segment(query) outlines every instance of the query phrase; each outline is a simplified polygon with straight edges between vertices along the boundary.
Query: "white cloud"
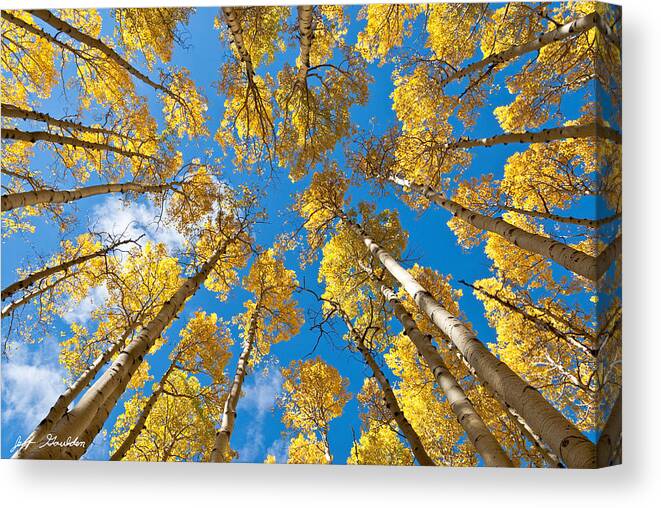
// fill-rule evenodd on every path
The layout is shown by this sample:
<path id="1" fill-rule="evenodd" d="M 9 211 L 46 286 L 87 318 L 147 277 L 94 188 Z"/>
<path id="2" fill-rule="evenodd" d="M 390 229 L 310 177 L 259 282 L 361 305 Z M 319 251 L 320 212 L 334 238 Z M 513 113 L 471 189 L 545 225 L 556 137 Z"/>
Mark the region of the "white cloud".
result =
<path id="1" fill-rule="evenodd" d="M 281 390 L 283 382 L 283 377 L 278 368 L 272 368 L 267 371 L 258 371 L 253 378 L 255 381 L 251 385 L 247 385 L 244 390 L 244 395 L 241 401 L 242 405 L 247 408 L 251 408 L 256 412 L 258 416 L 263 416 L 273 408 L 275 401 Z"/>
<path id="2" fill-rule="evenodd" d="M 241 413 L 245 415 L 246 421 L 250 421 L 250 431 L 243 446 L 238 450 L 239 454 L 238 460 L 242 462 L 253 462 L 259 459 L 264 447 L 264 436 L 263 427 L 266 414 L 272 410 L 282 389 L 283 379 L 279 369 L 273 367 L 267 371 L 263 370 L 255 374 L 253 383 L 245 386 L 244 391 L 244 396 L 239 403 Z"/>
<path id="3" fill-rule="evenodd" d="M 25 439 L 45 416 L 66 387 L 63 380 L 65 373 L 58 361 L 58 346 L 53 338 L 45 340 L 34 349 L 28 350 L 27 346 L 18 343 L 14 344 L 7 360 L 2 361 L 2 428 L 4 433 L 9 434 L 9 442 L 13 444 L 18 438 Z M 96 437 L 82 458 L 84 460 L 108 460 L 110 447 L 109 437 L 106 431 L 102 430 Z M 10 451 L 3 449 L 4 455 Z"/>
<path id="4" fill-rule="evenodd" d="M 85 324 L 91 317 L 92 312 L 96 309 L 104 305 L 109 296 L 109 292 L 104 284 L 90 289 L 86 297 L 79 302 L 73 302 L 70 297 L 65 306 L 68 308 L 62 316 L 63 320 L 70 324 L 74 322 L 81 324 Z"/>
<path id="5" fill-rule="evenodd" d="M 127 202 L 116 196 L 111 196 L 93 208 L 93 215 L 91 219 L 94 230 L 100 233 L 109 233 L 116 236 L 122 235 L 126 238 L 136 239 L 140 236 L 144 235 L 141 241 L 142 245 L 147 241 L 164 243 L 171 253 L 183 246 L 184 238 L 178 231 L 159 220 L 161 211 L 150 202 L 142 203 L 133 201 Z"/>
<path id="6" fill-rule="evenodd" d="M 63 371 L 58 362 L 58 349 L 54 338 L 45 338 L 43 343 L 39 344 L 37 349 L 33 351 L 28 351 L 26 345 L 14 345 L 8 360 L 3 360 L 2 367 L 2 420 L 4 432 L 16 433 L 16 439 L 19 433 L 24 439 L 43 418 L 65 388 L 63 380 Z"/>
<path id="7" fill-rule="evenodd" d="M 266 452 L 267 455 L 272 455 L 275 457 L 276 463 L 281 464 L 286 463 L 287 461 L 289 445 L 289 440 L 284 437 L 280 437 L 274 441 L 268 448 Z"/>

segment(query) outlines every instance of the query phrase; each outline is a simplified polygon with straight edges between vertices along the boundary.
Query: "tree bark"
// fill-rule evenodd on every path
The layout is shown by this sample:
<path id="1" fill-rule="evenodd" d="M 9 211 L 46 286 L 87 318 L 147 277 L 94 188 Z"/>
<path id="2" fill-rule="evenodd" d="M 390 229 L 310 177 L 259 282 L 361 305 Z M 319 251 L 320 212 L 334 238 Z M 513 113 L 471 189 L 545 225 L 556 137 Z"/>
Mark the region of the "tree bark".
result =
<path id="1" fill-rule="evenodd" d="M 594 468 L 596 464 L 596 453 L 595 446 L 569 421 L 557 410 L 535 389 L 524 381 L 504 363 L 496 358 L 482 342 L 458 319 L 452 315 L 444 308 L 386 251 L 372 240 L 359 225 L 344 218 L 349 224 L 362 238 L 367 248 L 375 259 L 400 283 L 416 304 L 443 333 L 451 340 L 467 361 L 474 369 L 480 380 L 488 385 L 524 418 L 532 428 L 567 466 L 573 468 Z"/>
<path id="2" fill-rule="evenodd" d="M 257 328 L 258 309 L 256 308 L 250 321 L 248 334 L 241 354 L 238 361 L 233 382 L 227 397 L 224 407 L 220 429 L 218 430 L 211 456 L 211 462 L 230 462 L 230 440 L 233 430 L 236 417 L 236 412 L 238 401 L 241 395 L 241 388 L 247 372 L 248 364 L 252 351 L 255 339 Z"/>
<path id="3" fill-rule="evenodd" d="M 610 127 L 596 122 L 593 122 L 581 125 L 574 125 L 552 128 L 543 129 L 538 131 L 531 131 L 511 133 L 505 133 L 485 138 L 463 138 L 447 143 L 438 143 L 437 146 L 446 149 L 484 147 L 491 147 L 496 145 L 514 143 L 547 143 L 552 141 L 570 138 L 592 138 L 607 139 L 617 143 L 621 143 L 621 133 Z"/>
<path id="4" fill-rule="evenodd" d="M 8 286 L 1 291 L 1 301 L 9 298 L 17 292 L 28 288 L 38 281 L 56 273 L 68 271 L 69 268 L 86 262 L 97 257 L 104 256 L 121 245 L 132 242 L 132 240 L 121 240 L 113 243 L 109 246 L 89 254 L 77 257 L 54 266 L 37 271 L 22 279 Z"/>
<path id="5" fill-rule="evenodd" d="M 621 41 L 617 34 L 613 31 L 605 19 L 600 16 L 595 24 L 606 40 L 621 50 Z"/>
<path id="6" fill-rule="evenodd" d="M 132 192 L 136 193 L 159 192 L 173 189 L 175 184 L 171 183 L 154 185 L 136 183 L 132 182 L 93 185 L 70 190 L 55 190 L 47 189 L 35 191 L 29 191 L 10 194 L 6 194 L 0 197 L 1 209 L 4 212 L 23 207 L 43 204 L 66 203 L 84 198 L 103 194 L 114 193 L 123 193 Z"/>
<path id="7" fill-rule="evenodd" d="M 322 442 L 324 450 L 324 457 L 327 464 L 332 464 L 333 460 L 333 457 L 331 453 L 330 444 L 328 434 L 329 431 L 327 427 L 324 427 L 321 431 Z"/>
<path id="8" fill-rule="evenodd" d="M 621 256 L 622 242 L 621 234 L 619 235 L 596 257 L 596 270 L 598 274 L 602 274 L 606 272 L 615 260 L 616 260 Z"/>
<path id="9" fill-rule="evenodd" d="M 222 11 L 224 15 L 227 25 L 231 33 L 240 61 L 244 63 L 247 76 L 249 83 L 252 83 L 255 73 L 252 60 L 244 41 L 243 36 L 243 30 L 237 16 L 237 9 L 230 7 L 221 7 Z"/>
<path id="10" fill-rule="evenodd" d="M 345 318 L 345 323 L 354 337 L 357 343 L 357 349 L 362 355 L 365 362 L 371 369 L 383 393 L 387 408 L 404 436 L 408 442 L 414 456 L 420 465 L 425 466 L 434 466 L 435 464 L 426 451 L 422 442 L 419 436 L 404 414 L 400 407 L 397 399 L 388 380 L 379 366 L 374 359 L 370 351 L 366 348 L 363 338 L 353 326 L 351 322 Z"/>
<path id="11" fill-rule="evenodd" d="M 127 157 L 135 157 L 156 162 L 161 162 L 158 158 L 114 146 L 107 143 L 92 142 L 69 136 L 55 134 L 44 131 L 24 131 L 14 128 L 2 128 L 2 139 L 18 140 L 31 143 L 35 143 L 38 141 L 43 141 L 64 146 L 72 146 L 91 150 L 112 152 Z"/>
<path id="12" fill-rule="evenodd" d="M 144 357 L 164 330 L 173 320 L 184 305 L 186 300 L 194 294 L 208 276 L 233 239 L 231 238 L 223 242 L 209 259 L 202 266 L 195 275 L 186 280 L 169 300 L 165 302 L 154 319 L 145 326 L 137 337 L 130 342 L 119 354 L 116 360 L 86 392 L 73 409 L 64 415 L 51 429 L 59 441 L 77 438 L 84 441 L 84 446 L 49 446 L 39 442 L 26 451 L 25 458 L 38 459 L 77 459 L 91 443 L 100 430 L 114 404 L 109 408 L 104 404 L 113 399 L 117 389 L 121 389 L 120 395 L 142 362 Z M 103 419 L 101 425 L 90 425 Z"/>
<path id="13" fill-rule="evenodd" d="M 128 139 L 127 136 L 105 128 L 88 126 L 76 121 L 58 119 L 48 114 L 32 110 L 26 109 L 7 103 L 1 103 L 0 110 L 4 117 L 16 118 L 23 120 L 32 120 L 48 124 L 59 128 L 112 136 Z"/>
<path id="14" fill-rule="evenodd" d="M 297 6 L 298 14 L 298 24 L 300 44 L 299 59 L 299 63 L 296 81 L 301 85 L 305 84 L 308 72 L 310 68 L 310 51 L 314 35 L 313 8 L 311 5 Z"/>
<path id="15" fill-rule="evenodd" d="M 41 441 L 50 431 L 52 427 L 66 412 L 69 406 L 73 401 L 82 391 L 96 376 L 100 370 L 123 346 L 126 341 L 133 331 L 134 327 L 129 327 L 125 332 L 121 338 L 114 343 L 105 352 L 98 356 L 95 360 L 76 380 L 66 391 L 61 394 L 46 416 L 37 426 L 24 442 L 20 449 L 11 457 L 17 459 L 26 458 L 25 454 L 30 443 Z"/>
<path id="16" fill-rule="evenodd" d="M 137 420 L 122 443 L 110 457 L 110 461 L 119 461 L 123 459 L 128 451 L 135 443 L 140 434 L 144 429 L 148 417 L 155 404 L 163 392 L 165 384 L 176 365 L 176 357 L 170 365 L 159 381 L 156 388 L 155 388 L 145 404 Z"/>
<path id="17" fill-rule="evenodd" d="M 537 234 L 528 232 L 500 218 L 490 217 L 468 209 L 426 186 L 410 182 L 398 177 L 390 177 L 390 181 L 403 188 L 409 188 L 449 211 L 455 216 L 481 230 L 491 232 L 500 236 L 516 246 L 527 251 L 552 260 L 569 270 L 592 281 L 598 281 L 619 253 L 621 249 L 621 241 L 619 237 L 597 257 L 591 256 L 572 247 L 547 237 Z"/>
<path id="18" fill-rule="evenodd" d="M 51 283 L 31 293 L 26 294 L 3 307 L 0 315 L 2 319 L 12 314 L 15 310 L 28 303 L 37 296 L 38 296 L 53 288 L 58 284 L 71 277 L 75 274 L 72 273 L 68 273 Z"/>
<path id="19" fill-rule="evenodd" d="M 620 393 L 614 405 L 604 428 L 602 431 L 597 444 L 597 461 L 598 467 L 606 467 L 614 465 L 618 465 L 622 463 L 622 394 Z"/>
<path id="20" fill-rule="evenodd" d="M 564 466 L 560 461 L 556 455 L 551 452 L 538 435 L 533 431 L 525 420 L 512 407 L 507 405 L 502 398 L 487 385 L 482 385 L 489 394 L 503 409 L 508 415 L 510 419 L 517 427 L 523 436 L 537 449 L 549 466 L 556 468 L 563 468 Z M 474 369 L 468 363 L 454 345 L 446 339 L 441 338 L 448 343 L 448 349 L 454 352 L 456 356 L 465 366 L 474 378 L 479 379 Z"/>
<path id="21" fill-rule="evenodd" d="M 50 43 L 75 54 L 81 56 L 79 51 L 67 44 L 54 37 L 37 26 L 31 24 L 15 16 L 9 12 L 4 10 L 0 12 L 0 16 L 7 21 L 19 27 L 36 36 L 48 41 Z"/>
<path id="22" fill-rule="evenodd" d="M 81 438 L 83 445 L 72 449 L 71 455 L 66 457 L 67 459 L 78 460 L 86 453 L 92 444 L 95 438 L 100 432 L 110 413 L 117 403 L 125 391 L 130 380 L 127 378 L 120 383 L 114 390 L 111 395 L 101 406 L 97 411 L 90 423 L 84 431 Z"/>
<path id="23" fill-rule="evenodd" d="M 546 45 L 578 35 L 587 31 L 594 27 L 598 27 L 607 39 L 619 46 L 619 41 L 598 13 L 592 13 L 576 19 L 542 35 L 535 39 L 489 56 L 454 72 L 440 82 L 438 86 L 443 87 L 451 82 L 462 78 L 474 72 L 489 66 L 494 67 L 530 52 L 537 51 Z"/>
<path id="24" fill-rule="evenodd" d="M 65 33 L 73 39 L 89 47 L 99 51 L 116 64 L 144 83 L 152 87 L 169 95 L 179 102 L 181 102 L 178 96 L 162 85 L 153 81 L 146 75 L 140 71 L 123 58 L 114 50 L 98 39 L 89 36 L 63 20 L 55 16 L 48 10 L 26 10 L 32 15 L 40 19 L 59 31 Z"/>
<path id="25" fill-rule="evenodd" d="M 427 337 L 420 331 L 412 317 L 390 288 L 382 286 L 381 291 L 385 298 L 390 304 L 396 317 L 404 328 L 406 334 L 413 343 L 428 365 L 432 374 L 446 397 L 461 426 L 465 431 L 471 443 L 483 459 L 486 466 L 493 467 L 513 467 L 511 461 L 480 416 L 456 379 L 447 368 L 441 356 L 431 341 L 431 337 Z"/>

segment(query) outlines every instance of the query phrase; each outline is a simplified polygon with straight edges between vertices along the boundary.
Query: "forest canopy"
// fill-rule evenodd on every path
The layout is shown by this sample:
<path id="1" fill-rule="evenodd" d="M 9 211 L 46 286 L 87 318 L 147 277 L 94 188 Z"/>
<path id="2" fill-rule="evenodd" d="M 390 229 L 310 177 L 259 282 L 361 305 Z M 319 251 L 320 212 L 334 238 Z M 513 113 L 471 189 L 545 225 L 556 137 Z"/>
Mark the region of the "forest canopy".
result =
<path id="1" fill-rule="evenodd" d="M 281 6 L 19 10 L 2 10 L 2 457 L 43 459 L 595 468 L 621 462 L 621 94 L 620 9 L 597 2 L 463 3 Z"/>

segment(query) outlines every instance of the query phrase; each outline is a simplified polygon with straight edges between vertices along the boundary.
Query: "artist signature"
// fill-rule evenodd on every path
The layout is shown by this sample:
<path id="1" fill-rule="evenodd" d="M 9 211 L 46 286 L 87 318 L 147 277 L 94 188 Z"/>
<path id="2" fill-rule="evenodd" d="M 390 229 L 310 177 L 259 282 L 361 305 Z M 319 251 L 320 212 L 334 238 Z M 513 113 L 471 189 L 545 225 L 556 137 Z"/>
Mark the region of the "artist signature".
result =
<path id="1" fill-rule="evenodd" d="M 65 440 L 61 440 L 57 435 L 52 434 L 48 434 L 43 442 L 37 448 L 52 447 L 85 447 L 85 441 L 78 440 L 78 436 L 74 437 L 68 436 Z M 26 447 L 36 444 L 32 439 L 28 438 L 27 440 L 23 441 L 22 437 L 19 435 L 14 445 L 10 450 L 10 454 L 22 447 Z"/>

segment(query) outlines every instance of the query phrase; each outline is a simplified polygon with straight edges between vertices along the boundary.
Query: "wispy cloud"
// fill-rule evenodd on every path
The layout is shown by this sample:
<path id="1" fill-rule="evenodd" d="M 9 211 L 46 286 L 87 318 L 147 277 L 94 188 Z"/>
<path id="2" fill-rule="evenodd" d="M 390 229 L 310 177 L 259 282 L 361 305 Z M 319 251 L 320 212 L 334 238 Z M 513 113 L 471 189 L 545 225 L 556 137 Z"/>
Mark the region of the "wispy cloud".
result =
<path id="1" fill-rule="evenodd" d="M 93 208 L 93 215 L 91 219 L 92 226 L 95 231 L 109 233 L 116 236 L 123 234 L 127 238 L 137 238 L 144 235 L 141 241 L 144 245 L 145 241 L 159 242 L 165 244 L 169 251 L 172 252 L 182 247 L 184 239 L 182 235 L 172 227 L 166 225 L 163 221 L 159 221 L 161 210 L 149 202 L 126 202 L 119 197 L 111 196 Z"/>
<path id="2" fill-rule="evenodd" d="M 275 459 L 278 464 L 286 463 L 287 459 L 289 446 L 289 442 L 288 438 L 284 437 L 280 437 L 274 441 L 268 448 L 266 452 L 267 455 L 273 455 Z"/>
<path id="3" fill-rule="evenodd" d="M 242 462 L 253 462 L 261 458 L 264 454 L 264 422 L 266 414 L 273 409 L 277 398 L 281 392 L 283 379 L 279 369 L 273 368 L 255 373 L 252 384 L 247 384 L 244 390 L 244 397 L 240 400 L 241 412 L 251 414 L 250 432 L 243 446 L 238 450 L 239 454 L 238 460 Z"/>
<path id="4" fill-rule="evenodd" d="M 8 432 L 26 437 L 42 419 L 64 389 L 63 372 L 58 363 L 58 349 L 55 340 L 47 337 L 36 349 L 29 351 L 27 346 L 21 344 L 15 345 L 11 352 L 8 360 L 3 360 L 2 369 L 2 420 L 4 432 Z"/>
<path id="5" fill-rule="evenodd" d="M 109 293 L 105 285 L 100 285 L 90 289 L 87 296 L 81 302 L 75 302 L 70 299 L 65 305 L 68 308 L 62 316 L 63 320 L 70 324 L 74 322 L 81 324 L 87 323 L 91 317 L 92 312 L 96 309 L 104 305 L 109 295 Z"/>

